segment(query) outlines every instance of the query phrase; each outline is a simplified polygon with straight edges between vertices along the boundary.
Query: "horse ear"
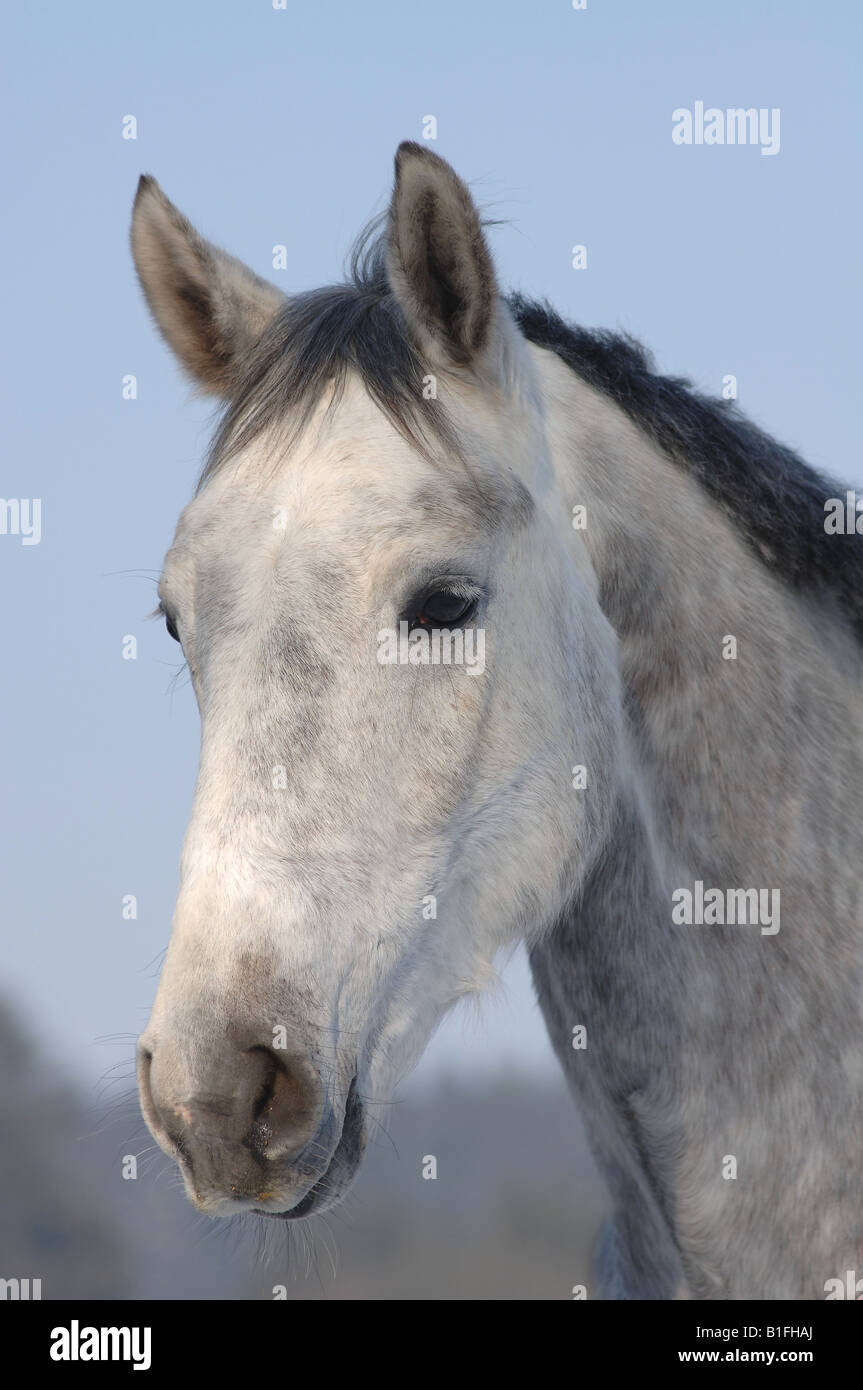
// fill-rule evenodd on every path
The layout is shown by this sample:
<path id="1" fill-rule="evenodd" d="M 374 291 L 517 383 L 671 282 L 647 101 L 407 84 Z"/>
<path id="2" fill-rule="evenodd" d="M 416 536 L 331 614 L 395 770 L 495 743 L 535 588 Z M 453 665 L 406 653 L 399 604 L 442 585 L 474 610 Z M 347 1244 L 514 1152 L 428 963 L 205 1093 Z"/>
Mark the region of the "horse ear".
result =
<path id="1" fill-rule="evenodd" d="M 467 188 L 448 163 L 426 147 L 414 142 L 401 143 L 395 156 L 395 184 L 390 207 L 387 236 L 387 268 L 390 285 L 423 349 L 439 350 L 452 364 L 463 366 L 473 363 L 487 346 L 491 337 L 498 291 L 491 257 L 483 234 L 479 214 Z"/>
<path id="2" fill-rule="evenodd" d="M 283 294 L 230 255 L 203 239 L 150 176 L 141 176 L 132 216 L 131 245 L 138 276 L 157 326 L 185 369 L 206 392 L 226 397 L 231 392 L 240 358 L 253 346 L 285 300 Z"/>

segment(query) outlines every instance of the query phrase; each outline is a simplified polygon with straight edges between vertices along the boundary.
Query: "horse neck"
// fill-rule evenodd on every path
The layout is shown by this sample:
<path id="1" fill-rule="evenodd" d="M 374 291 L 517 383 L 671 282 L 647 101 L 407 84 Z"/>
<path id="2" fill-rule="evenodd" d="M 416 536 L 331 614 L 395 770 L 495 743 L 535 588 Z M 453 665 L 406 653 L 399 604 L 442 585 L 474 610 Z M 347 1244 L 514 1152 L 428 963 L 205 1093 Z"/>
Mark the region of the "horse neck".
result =
<path id="1" fill-rule="evenodd" d="M 653 809 L 657 830 L 679 868 L 720 875 L 722 883 L 753 883 L 794 873 L 794 858 L 807 846 L 807 828 L 815 838 L 824 863 L 806 867 L 831 883 L 848 877 L 824 847 L 843 844 L 863 782 L 859 712 L 863 660 L 851 629 L 817 601 L 794 592 L 762 562 L 733 519 L 690 476 L 647 439 L 613 403 L 583 383 L 551 354 L 542 353 L 553 460 L 560 494 L 586 509 L 586 528 L 571 531 L 571 546 L 584 548 L 596 577 L 598 601 L 618 640 L 625 713 L 638 784 Z"/>
<path id="2" fill-rule="evenodd" d="M 547 353 L 541 353 L 544 405 L 561 512 L 583 504 L 587 526 L 569 540 L 588 554 L 602 611 L 618 637 L 625 734 L 619 809 L 608 846 L 554 931 L 532 951 L 532 966 L 552 1040 L 578 1099 L 615 1201 L 631 1214 L 630 1245 L 646 1232 L 641 1256 L 656 1289 L 672 1287 L 676 1258 L 682 1259 L 689 1289 L 705 1296 L 817 1296 L 834 1263 L 853 1259 L 861 1230 L 859 1162 L 863 1092 L 859 803 L 863 790 L 863 756 L 859 726 L 861 658 L 850 628 L 789 589 L 760 561 L 729 517 L 614 406 Z M 706 889 L 779 890 L 780 932 L 765 936 L 757 925 L 674 925 L 671 895 L 698 882 Z M 813 1197 L 846 1193 L 846 1235 L 802 1218 L 796 1197 L 801 1167 L 806 1166 Z M 723 1154 L 734 1152 L 749 1165 L 747 1193 L 719 1173 Z M 585 1057 L 573 1050 L 572 1028 L 584 1022 L 590 1039 Z M 825 1070 L 820 1059 L 836 1055 L 840 1040 L 846 1063 Z"/>

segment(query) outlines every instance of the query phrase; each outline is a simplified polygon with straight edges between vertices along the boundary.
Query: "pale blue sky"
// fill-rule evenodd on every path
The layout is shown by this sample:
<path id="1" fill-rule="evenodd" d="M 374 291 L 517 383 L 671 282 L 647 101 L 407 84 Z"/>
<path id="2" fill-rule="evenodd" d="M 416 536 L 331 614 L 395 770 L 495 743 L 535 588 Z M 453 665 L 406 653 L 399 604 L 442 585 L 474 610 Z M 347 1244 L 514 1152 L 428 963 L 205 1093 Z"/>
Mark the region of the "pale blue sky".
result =
<path id="1" fill-rule="evenodd" d="M 860 4 L 746 0 L 590 0 L 584 13 L 565 0 L 462 0 L 293 3 L 275 12 L 269 0 L 151 1 L 143 5 L 23 6 L 5 16 L 3 286 L 4 455 L 0 496 L 43 498 L 43 542 L 31 548 L 0 535 L 4 655 L 2 980 L 49 1050 L 90 1077 L 131 1053 L 93 1040 L 142 1028 L 156 984 L 153 963 L 166 943 L 197 754 L 197 717 L 188 685 L 168 694 L 176 650 L 159 624 L 145 622 L 155 587 L 131 571 L 157 571 L 204 451 L 213 407 L 190 396 L 145 314 L 126 246 L 130 206 L 139 172 L 150 171 L 202 231 L 288 290 L 336 279 L 353 236 L 389 194 L 393 149 L 431 114 L 438 120 L 437 150 L 452 161 L 493 215 L 510 220 L 491 234 L 502 283 L 549 296 L 565 315 L 634 332 L 652 348 L 660 365 L 717 392 L 724 373 L 738 375 L 741 405 L 768 429 L 838 476 L 863 484 L 859 452 Z M 489 1009 L 487 1028 L 449 1025 L 423 1064 L 479 1067 L 523 1060 L 538 1068 L 553 1066 L 522 967 L 514 970 L 510 1007 Z M 781 153 L 765 159 L 756 148 L 680 148 L 671 142 L 671 111 L 694 104 L 781 108 Z M 139 896 L 138 922 L 121 920 L 122 894 Z M 271 271 L 271 246 L 287 245 L 289 270 Z M 570 269 L 572 244 L 588 245 L 588 270 Z M 121 660 L 123 634 L 138 635 L 139 660 Z M 121 377 L 137 374 L 139 400 L 121 400 Z M 121 139 L 122 117 L 137 116 L 138 140 Z"/>

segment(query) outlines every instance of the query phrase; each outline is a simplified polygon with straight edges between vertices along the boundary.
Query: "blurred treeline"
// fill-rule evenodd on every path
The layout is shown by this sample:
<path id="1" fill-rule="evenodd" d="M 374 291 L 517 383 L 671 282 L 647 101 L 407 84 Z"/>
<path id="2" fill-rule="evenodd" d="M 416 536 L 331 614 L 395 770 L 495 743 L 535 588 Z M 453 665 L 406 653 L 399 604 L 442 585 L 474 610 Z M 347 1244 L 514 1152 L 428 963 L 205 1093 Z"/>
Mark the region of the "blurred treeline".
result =
<path id="1" fill-rule="evenodd" d="M 42 1278 L 42 1298 L 272 1299 L 274 1286 L 286 1285 L 288 1299 L 570 1299 L 573 1284 L 590 1284 L 588 1256 L 606 1200 L 563 1081 L 543 1083 L 509 1075 L 485 1082 L 448 1082 L 411 1094 L 376 1115 L 365 1163 L 346 1204 L 310 1222 L 283 1224 L 252 1217 L 217 1223 L 194 1213 L 168 1160 L 152 1148 L 127 1080 L 120 1088 L 125 1097 L 112 1106 L 85 1099 L 63 1070 L 63 1058 L 26 1033 L 8 1006 L 0 1010 L 0 1277 Z M 139 1154 L 137 1180 L 123 1180 L 123 1157 Z M 437 1159 L 437 1179 L 422 1177 L 425 1156 Z"/>

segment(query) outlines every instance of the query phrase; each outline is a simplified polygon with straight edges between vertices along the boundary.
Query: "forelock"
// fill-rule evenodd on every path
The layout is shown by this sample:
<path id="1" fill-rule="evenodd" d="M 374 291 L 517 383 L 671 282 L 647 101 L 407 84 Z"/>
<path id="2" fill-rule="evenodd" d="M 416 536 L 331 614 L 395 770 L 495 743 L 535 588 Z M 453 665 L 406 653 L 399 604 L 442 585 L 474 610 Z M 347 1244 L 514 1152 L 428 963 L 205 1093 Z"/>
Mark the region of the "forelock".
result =
<path id="1" fill-rule="evenodd" d="M 387 280 L 383 239 L 373 222 L 358 240 L 351 257 L 348 279 L 343 283 L 298 294 L 288 299 L 240 367 L 232 393 L 214 439 L 198 485 L 199 491 L 225 463 L 263 436 L 276 442 L 282 456 L 306 428 L 318 402 L 330 391 L 327 414 L 332 414 L 341 399 L 349 372 L 358 375 L 370 397 L 405 440 L 429 458 L 437 445 L 456 458 L 461 452 L 454 427 L 439 401 L 423 389 L 429 370 L 421 359 Z"/>

